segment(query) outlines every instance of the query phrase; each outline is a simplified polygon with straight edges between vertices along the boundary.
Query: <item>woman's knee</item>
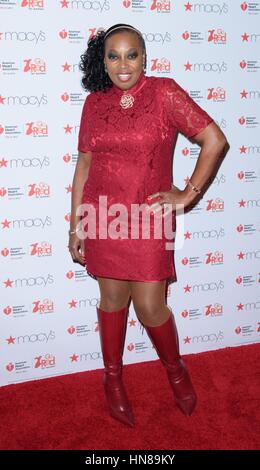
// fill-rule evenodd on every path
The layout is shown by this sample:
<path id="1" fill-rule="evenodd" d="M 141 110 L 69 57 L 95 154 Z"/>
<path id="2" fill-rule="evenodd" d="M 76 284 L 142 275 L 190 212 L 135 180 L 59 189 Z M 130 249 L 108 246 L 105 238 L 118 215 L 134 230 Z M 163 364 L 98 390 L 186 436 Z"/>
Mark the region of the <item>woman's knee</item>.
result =
<path id="1" fill-rule="evenodd" d="M 130 291 L 129 287 L 126 282 L 120 282 L 109 280 L 107 282 L 103 279 L 99 283 L 100 287 L 100 291 L 101 297 L 99 306 L 102 310 L 109 311 L 115 311 L 119 310 L 128 305 L 130 295 Z"/>
<path id="2" fill-rule="evenodd" d="M 164 309 L 168 307 L 162 302 L 156 302 L 158 303 L 148 301 L 136 300 L 138 301 L 133 301 L 133 304 L 137 317 L 142 321 L 157 322 L 161 317 L 164 310 Z"/>

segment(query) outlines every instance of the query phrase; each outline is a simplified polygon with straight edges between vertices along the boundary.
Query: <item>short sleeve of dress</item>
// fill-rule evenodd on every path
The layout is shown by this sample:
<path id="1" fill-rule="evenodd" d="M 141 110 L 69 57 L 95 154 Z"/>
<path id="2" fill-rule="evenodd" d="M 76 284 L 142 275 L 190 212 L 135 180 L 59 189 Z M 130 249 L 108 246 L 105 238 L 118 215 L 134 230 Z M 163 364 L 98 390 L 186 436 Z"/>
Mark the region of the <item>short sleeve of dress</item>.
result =
<path id="1" fill-rule="evenodd" d="M 90 102 L 89 98 L 89 94 L 86 98 L 82 109 L 80 125 L 78 137 L 78 151 L 85 153 L 89 151 L 90 151 L 90 138 L 89 125 L 91 117 L 90 116 Z"/>
<path id="2" fill-rule="evenodd" d="M 213 120 L 213 118 L 195 102 L 181 86 L 173 79 L 168 77 L 164 79 L 164 104 L 168 122 L 186 137 L 190 138 L 197 134 L 208 126 Z"/>

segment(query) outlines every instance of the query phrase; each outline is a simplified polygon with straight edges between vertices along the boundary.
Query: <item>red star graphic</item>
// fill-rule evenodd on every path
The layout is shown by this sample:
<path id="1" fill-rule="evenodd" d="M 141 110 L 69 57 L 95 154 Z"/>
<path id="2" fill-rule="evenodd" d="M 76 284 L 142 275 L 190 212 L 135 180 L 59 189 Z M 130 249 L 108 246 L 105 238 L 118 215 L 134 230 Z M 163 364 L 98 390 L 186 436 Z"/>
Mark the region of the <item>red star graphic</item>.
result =
<path id="1" fill-rule="evenodd" d="M 244 41 L 248 42 L 249 35 L 247 33 L 243 33 L 245 34 L 241 35 L 243 43 L 244 42 L 246 42 Z"/>
<path id="2" fill-rule="evenodd" d="M 245 207 L 246 201 L 245 202 L 242 198 L 240 202 L 239 200 L 239 207 Z"/>
<path id="3" fill-rule="evenodd" d="M 65 188 L 67 192 L 67 193 L 71 193 L 72 192 L 72 188 L 71 184 L 68 184 L 70 185 Z"/>
<path id="4" fill-rule="evenodd" d="M 184 63 L 185 71 L 191 71 L 192 65 L 192 63 L 191 65 L 188 61 L 185 65 Z"/>
<path id="5" fill-rule="evenodd" d="M 245 253 L 241 252 L 237 255 L 238 257 L 238 259 L 244 259 L 245 255 Z"/>
<path id="6" fill-rule="evenodd" d="M 244 89 L 241 93 L 240 91 L 241 98 L 247 98 L 248 92 L 247 93 Z"/>
<path id="7" fill-rule="evenodd" d="M 237 310 L 240 311 L 238 310 L 243 310 L 244 306 L 245 305 L 241 303 L 237 305 Z"/>
<path id="8" fill-rule="evenodd" d="M 8 287 L 12 287 L 12 285 L 14 281 L 11 281 L 8 277 L 7 281 L 4 281 L 5 287 L 7 288 Z"/>
<path id="9" fill-rule="evenodd" d="M 8 160 L 4 160 L 4 158 L 2 158 L 2 160 L 0 162 L 0 168 L 3 167 L 7 167 Z"/>
<path id="10" fill-rule="evenodd" d="M 131 326 L 135 326 L 136 322 L 137 321 L 132 319 L 129 321 L 129 325 Z"/>
<path id="11" fill-rule="evenodd" d="M 68 125 L 65 127 L 64 126 L 65 134 L 69 134 L 67 133 L 71 134 L 72 128 L 74 128 Z"/>
<path id="12" fill-rule="evenodd" d="M 191 338 L 187 336 L 184 338 L 184 344 L 190 344 Z"/>
<path id="13" fill-rule="evenodd" d="M 11 228 L 9 226 L 11 223 L 11 221 L 9 221 L 6 219 L 2 222 L 1 223 L 3 224 L 3 228 Z"/>
<path id="14" fill-rule="evenodd" d="M 188 1 L 188 3 L 184 5 L 185 9 L 185 11 L 192 11 L 192 3 L 191 5 Z"/>
<path id="15" fill-rule="evenodd" d="M 61 8 L 68 8 L 69 6 L 69 1 L 67 0 L 62 0 L 60 1 L 61 5 Z"/>
<path id="16" fill-rule="evenodd" d="M 63 66 L 62 64 L 63 70 L 65 72 L 67 71 L 70 72 L 71 65 L 70 65 L 66 62 Z"/>
<path id="17" fill-rule="evenodd" d="M 191 239 L 191 237 L 192 233 L 187 231 L 186 233 L 185 231 L 184 238 L 187 239 Z"/>
<path id="18" fill-rule="evenodd" d="M 6 339 L 7 343 L 10 344 L 15 344 L 15 337 L 14 339 L 11 335 L 10 337 Z"/>
<path id="19" fill-rule="evenodd" d="M 187 284 L 188 285 L 184 286 L 184 292 L 186 293 L 191 291 L 191 286 Z"/>
<path id="20" fill-rule="evenodd" d="M 240 147 L 239 151 L 240 149 L 240 154 L 245 153 L 246 153 L 247 147 L 245 147 L 244 145 L 241 147 Z"/>
<path id="21" fill-rule="evenodd" d="M 0 96 L 0 104 L 4 104 L 4 102 L 5 98 L 1 96 L 3 95 L 0 95 Z"/>
<path id="22" fill-rule="evenodd" d="M 71 357 L 70 355 L 71 362 L 77 362 L 79 356 L 75 354 L 74 353 Z"/>
<path id="23" fill-rule="evenodd" d="M 72 301 L 70 302 L 68 302 L 70 306 L 70 308 L 76 308 L 77 306 L 77 301 L 76 301 L 72 299 Z"/>

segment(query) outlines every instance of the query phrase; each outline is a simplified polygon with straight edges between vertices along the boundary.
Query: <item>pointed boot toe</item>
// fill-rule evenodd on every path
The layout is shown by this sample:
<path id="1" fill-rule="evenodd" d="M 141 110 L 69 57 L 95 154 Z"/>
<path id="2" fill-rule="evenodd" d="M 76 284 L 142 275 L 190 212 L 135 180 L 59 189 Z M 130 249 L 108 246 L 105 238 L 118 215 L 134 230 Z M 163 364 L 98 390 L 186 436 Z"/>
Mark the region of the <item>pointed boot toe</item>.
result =
<path id="1" fill-rule="evenodd" d="M 176 403 L 179 408 L 186 416 L 190 416 L 196 407 L 197 399 L 196 395 L 192 396 L 191 396 L 184 399 L 179 399 L 175 397 L 175 399 Z"/>

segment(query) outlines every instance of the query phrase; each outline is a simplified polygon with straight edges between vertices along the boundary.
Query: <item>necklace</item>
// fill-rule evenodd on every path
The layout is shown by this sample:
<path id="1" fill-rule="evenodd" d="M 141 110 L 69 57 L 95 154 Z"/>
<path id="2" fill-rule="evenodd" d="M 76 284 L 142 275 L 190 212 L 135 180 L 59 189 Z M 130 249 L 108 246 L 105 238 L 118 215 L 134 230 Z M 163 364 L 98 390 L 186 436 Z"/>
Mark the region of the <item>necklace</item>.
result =
<path id="1" fill-rule="evenodd" d="M 125 90 L 122 95 L 122 90 L 116 87 L 115 90 L 118 95 L 121 94 L 119 102 L 119 105 L 124 109 L 130 108 L 133 107 L 135 99 L 135 95 L 142 89 L 146 82 L 146 77 L 144 73 L 142 72 L 136 83 L 129 90 Z"/>

